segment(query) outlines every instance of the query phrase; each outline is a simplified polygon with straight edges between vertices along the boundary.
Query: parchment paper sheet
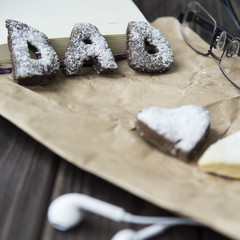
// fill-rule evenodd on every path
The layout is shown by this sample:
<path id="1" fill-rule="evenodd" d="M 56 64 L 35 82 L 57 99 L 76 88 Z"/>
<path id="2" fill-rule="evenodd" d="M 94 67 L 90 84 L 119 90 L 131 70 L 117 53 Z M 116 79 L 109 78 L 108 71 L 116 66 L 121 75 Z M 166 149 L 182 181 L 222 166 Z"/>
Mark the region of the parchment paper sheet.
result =
<path id="1" fill-rule="evenodd" d="M 200 56 L 187 46 L 180 35 L 180 25 L 176 19 L 167 17 L 156 20 L 153 25 L 161 30 L 170 43 L 175 57 L 174 67 L 170 71 L 164 74 L 146 74 L 136 72 L 128 67 L 126 60 L 118 62 L 119 69 L 114 75 L 99 75 L 90 67 L 86 67 L 81 76 L 67 78 L 60 74 L 54 82 L 46 86 L 28 87 L 22 87 L 13 82 L 11 75 L 0 75 L 0 114 L 8 119 L 57 154 L 79 167 L 105 179 L 153 203 L 182 215 L 195 219 L 231 237 L 240 239 L 240 181 L 226 179 L 204 173 L 196 167 L 196 158 L 190 163 L 184 163 L 157 150 L 140 138 L 133 129 L 135 116 L 140 109 L 152 106 L 171 108 L 187 104 L 197 104 L 205 106 L 211 112 L 211 127 L 209 136 L 203 150 L 219 138 L 230 134 L 240 129 L 240 117 L 239 113 L 240 97 L 240 91 L 233 87 L 221 73 L 217 62 L 213 58 Z"/>

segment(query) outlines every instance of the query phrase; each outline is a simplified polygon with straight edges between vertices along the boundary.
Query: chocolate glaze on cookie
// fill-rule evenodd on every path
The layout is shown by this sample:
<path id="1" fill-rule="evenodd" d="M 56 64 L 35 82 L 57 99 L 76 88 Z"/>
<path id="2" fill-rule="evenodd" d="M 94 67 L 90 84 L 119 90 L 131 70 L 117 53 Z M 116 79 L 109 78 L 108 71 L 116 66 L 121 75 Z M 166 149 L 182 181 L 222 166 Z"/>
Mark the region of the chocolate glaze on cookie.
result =
<path id="1" fill-rule="evenodd" d="M 204 142 L 207 136 L 209 130 L 210 122 L 210 116 L 208 111 L 204 107 L 196 105 L 185 105 L 175 109 L 168 109 L 156 107 L 151 107 L 138 112 L 136 119 L 136 128 L 142 137 L 162 151 L 166 152 L 183 160 L 190 160 L 197 152 Z"/>
<path id="2" fill-rule="evenodd" d="M 56 53 L 50 44 L 48 39 L 46 35 L 38 30 L 31 27 L 26 24 L 13 20 L 6 20 L 6 27 L 8 30 L 8 41 L 9 49 L 11 54 L 12 68 L 12 73 L 14 80 L 18 83 L 22 85 L 35 85 L 48 83 L 50 81 L 55 78 L 59 70 L 59 61 L 58 57 Z M 29 50 L 31 49 L 35 52 L 36 58 L 31 58 Z"/>
<path id="3" fill-rule="evenodd" d="M 129 23 L 127 29 L 127 59 L 129 66 L 135 70 L 142 72 L 156 73 L 160 73 L 168 70 L 172 67 L 173 63 L 173 54 L 170 46 L 167 40 L 160 31 L 152 26 L 145 22 L 137 22 L 133 21 Z"/>
<path id="4" fill-rule="evenodd" d="M 63 68 L 63 72 L 67 75 L 76 75 L 81 73 L 82 67 L 84 63 L 91 63 L 97 72 L 98 73 L 106 73 L 115 71 L 118 67 L 115 60 L 113 55 L 104 37 L 103 37 L 95 26 L 89 23 L 78 23 L 80 24 L 75 24 L 71 33 L 71 34 L 67 51 L 65 54 L 64 64 Z"/>

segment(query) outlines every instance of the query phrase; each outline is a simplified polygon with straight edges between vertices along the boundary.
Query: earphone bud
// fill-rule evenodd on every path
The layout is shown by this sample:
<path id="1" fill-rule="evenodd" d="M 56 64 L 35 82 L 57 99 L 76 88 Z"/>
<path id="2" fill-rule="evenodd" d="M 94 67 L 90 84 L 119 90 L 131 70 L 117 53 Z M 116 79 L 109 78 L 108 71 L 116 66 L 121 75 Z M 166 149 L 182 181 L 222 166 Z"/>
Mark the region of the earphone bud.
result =
<path id="1" fill-rule="evenodd" d="M 51 225 L 55 228 L 62 231 L 66 231 L 72 228 L 78 224 L 82 219 L 82 215 L 81 210 L 86 210 L 117 222 L 125 222 L 139 224 L 155 224 L 153 223 L 162 224 L 182 224 L 199 226 L 200 224 L 194 221 L 187 219 L 183 218 L 167 217 L 153 217 L 133 215 L 124 211 L 124 209 L 106 202 L 81 194 L 77 193 L 70 193 L 61 196 L 55 199 L 50 205 L 48 211 L 48 219 Z"/>
<path id="2" fill-rule="evenodd" d="M 121 230 L 115 234 L 111 240 L 135 240 L 136 238 L 136 231 L 135 231 L 131 229 L 124 229 L 122 230 Z"/>
<path id="3" fill-rule="evenodd" d="M 124 209 L 102 201 L 98 200 L 82 194 L 74 193 L 69 193 L 71 194 L 66 194 L 59 197 L 52 202 L 48 210 L 48 219 L 51 224 L 57 229 L 62 231 L 66 231 L 72 228 L 78 224 L 82 219 L 82 214 L 81 210 L 83 209 L 88 211 L 110 219 L 118 222 L 122 219 L 125 213 Z"/>
<path id="4" fill-rule="evenodd" d="M 158 235 L 163 232 L 172 225 L 156 224 L 154 224 L 143 229 L 136 231 L 129 229 L 124 229 L 116 233 L 111 240 L 143 240 L 151 238 Z"/>

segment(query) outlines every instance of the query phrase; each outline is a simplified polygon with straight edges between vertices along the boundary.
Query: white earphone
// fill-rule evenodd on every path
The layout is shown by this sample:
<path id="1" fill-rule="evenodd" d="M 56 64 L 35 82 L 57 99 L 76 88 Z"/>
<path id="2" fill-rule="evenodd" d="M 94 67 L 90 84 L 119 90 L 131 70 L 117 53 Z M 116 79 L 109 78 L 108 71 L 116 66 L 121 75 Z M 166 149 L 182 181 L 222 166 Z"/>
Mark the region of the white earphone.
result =
<path id="1" fill-rule="evenodd" d="M 111 240 L 143 240 L 151 238 L 160 234 L 161 233 L 162 233 L 168 228 L 174 225 L 166 224 L 168 225 L 162 224 L 155 224 L 147 227 L 138 231 L 135 231 L 131 229 L 124 229 L 116 233 Z"/>
<path id="2" fill-rule="evenodd" d="M 55 199 L 50 205 L 48 211 L 48 219 L 51 225 L 55 228 L 62 231 L 66 231 L 72 228 L 78 224 L 82 220 L 82 216 L 81 209 L 94 213 L 106 218 L 113 220 L 117 222 L 125 222 L 139 224 L 156 224 L 139 231 L 138 230 L 138 235 L 130 229 L 126 230 L 125 233 L 121 233 L 121 231 L 114 236 L 112 240 L 129 239 L 146 239 L 146 235 L 144 238 L 138 238 L 144 233 L 149 232 L 149 236 L 154 233 L 162 232 L 167 226 L 180 225 L 184 225 L 201 226 L 200 224 L 194 221 L 187 219 L 183 218 L 169 217 L 157 217 L 139 216 L 128 213 L 122 208 L 88 196 L 82 194 L 76 193 L 70 193 L 61 196 Z M 121 234 L 126 234 L 127 231 L 128 231 L 130 237 L 130 231 L 132 237 L 126 238 L 122 238 Z"/>

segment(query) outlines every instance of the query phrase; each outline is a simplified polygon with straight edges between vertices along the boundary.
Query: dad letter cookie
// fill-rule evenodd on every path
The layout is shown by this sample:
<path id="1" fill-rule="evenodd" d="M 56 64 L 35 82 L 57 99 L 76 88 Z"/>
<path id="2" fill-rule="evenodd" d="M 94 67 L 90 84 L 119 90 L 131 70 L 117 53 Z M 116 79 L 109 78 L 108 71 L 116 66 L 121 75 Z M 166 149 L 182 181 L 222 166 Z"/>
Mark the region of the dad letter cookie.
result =
<path id="1" fill-rule="evenodd" d="M 81 73 L 82 67 L 84 63 L 91 63 L 97 72 L 98 73 L 104 73 L 116 71 L 118 67 L 116 63 L 113 55 L 104 37 L 103 37 L 95 26 L 89 23 L 80 23 L 74 25 L 70 38 L 68 47 L 65 56 L 63 69 L 63 73 L 67 75 L 76 75 Z"/>
<path id="2" fill-rule="evenodd" d="M 160 73 L 168 70 L 172 67 L 173 63 L 173 54 L 170 46 L 167 40 L 160 31 L 152 26 L 145 22 L 137 22 L 133 21 L 129 23 L 127 29 L 127 60 L 130 67 L 137 71 L 155 73 Z"/>
<path id="3" fill-rule="evenodd" d="M 47 36 L 43 33 L 25 24 L 18 21 L 10 20 L 6 20 L 6 26 L 8 30 L 8 41 L 9 49 L 11 54 L 12 68 L 12 74 L 15 81 L 20 84 L 25 85 L 30 85 L 43 84 L 47 83 L 51 80 L 56 77 L 60 66 L 58 57 L 56 53 L 50 44 Z M 31 57 L 29 51 L 30 49 L 34 51 L 36 55 L 36 59 Z"/>
<path id="4" fill-rule="evenodd" d="M 198 165 L 202 170 L 213 173 L 228 177 L 240 179 L 240 131 L 237 132 L 222 139 L 213 144 L 209 147 L 198 161 Z"/>
<path id="5" fill-rule="evenodd" d="M 162 151 L 166 152 L 183 160 L 190 160 L 195 153 L 202 145 L 206 138 L 209 129 L 210 121 L 210 116 L 208 111 L 203 107 L 196 105 L 186 105 L 175 109 L 168 109 L 156 107 L 152 107 L 144 109 L 137 113 L 135 126 L 137 130 L 144 139 L 155 146 Z"/>

